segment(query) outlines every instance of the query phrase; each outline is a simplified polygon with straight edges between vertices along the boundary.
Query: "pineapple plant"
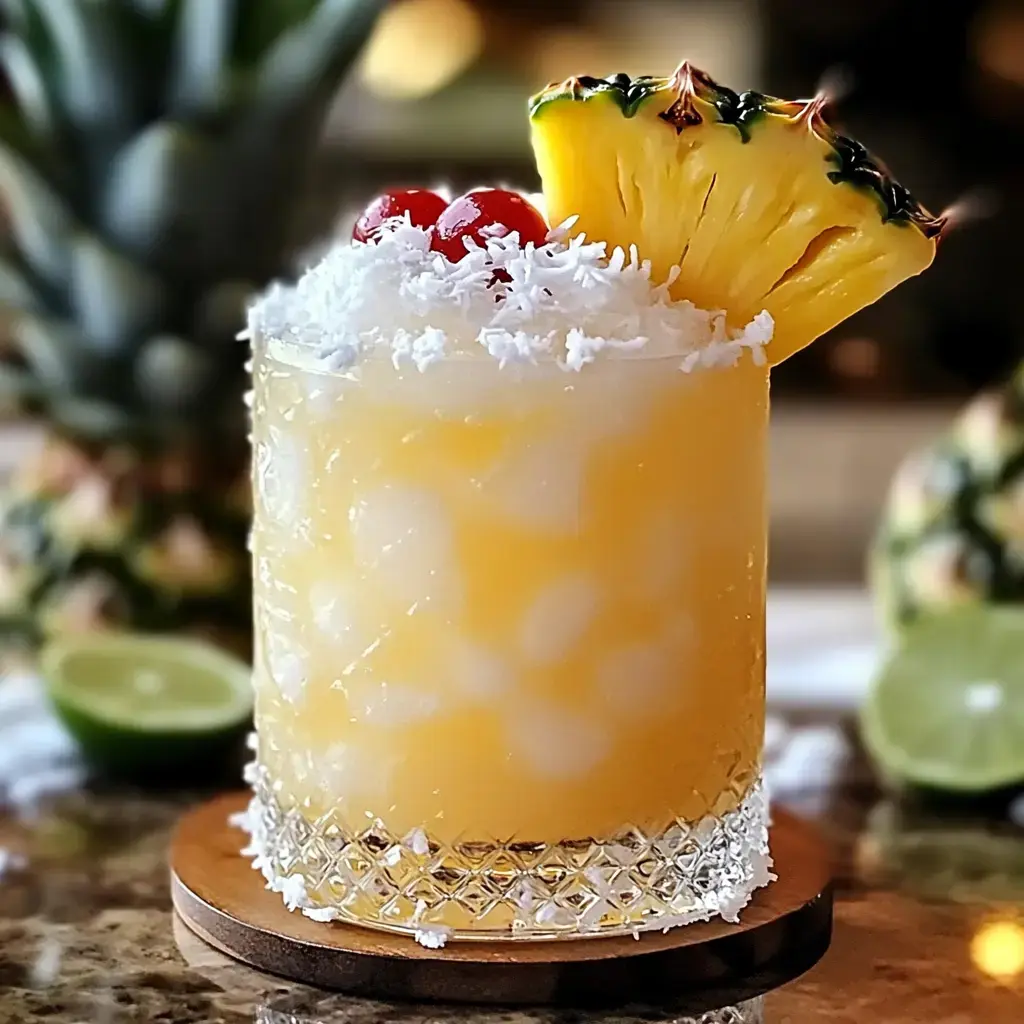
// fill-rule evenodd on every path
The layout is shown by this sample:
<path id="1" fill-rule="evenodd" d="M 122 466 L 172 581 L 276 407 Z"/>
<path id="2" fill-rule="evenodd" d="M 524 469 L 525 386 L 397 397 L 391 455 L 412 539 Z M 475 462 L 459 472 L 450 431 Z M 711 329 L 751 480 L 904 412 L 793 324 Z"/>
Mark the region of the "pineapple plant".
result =
<path id="1" fill-rule="evenodd" d="M 573 231 L 627 250 L 633 243 L 659 280 L 676 273 L 670 293 L 705 309 L 724 310 L 731 325 L 741 326 L 764 309 L 772 315 L 776 331 L 767 351 L 771 364 L 777 364 L 932 262 L 938 240 L 950 217 L 930 215 L 859 143 L 834 131 L 824 120 L 825 94 L 806 101 L 786 101 L 754 92 L 735 93 L 685 62 L 670 78 L 578 77 L 548 87 L 531 101 L 532 134 L 550 220 L 554 225 L 576 215 Z"/>
<path id="2" fill-rule="evenodd" d="M 382 0 L 2 0 L 7 32 L 0 40 L 0 57 L 16 104 L 0 111 L 0 184 L 11 240 L 0 260 L 0 301 L 7 309 L 8 336 L 0 344 L 0 405 L 35 416 L 47 426 L 39 456 L 19 469 L 0 503 L 0 635 L 34 641 L 69 630 L 120 628 L 197 633 L 245 648 L 249 634 L 248 451 L 244 405 L 247 350 L 236 338 L 248 296 L 288 271 L 291 224 L 307 163 L 338 85 L 369 34 Z"/>
<path id="3" fill-rule="evenodd" d="M 1002 387 L 979 395 L 960 413 L 944 436 L 906 458 L 894 476 L 869 558 L 869 577 L 885 626 L 895 631 L 925 616 L 980 602 L 1024 603 L 1024 366 Z"/>

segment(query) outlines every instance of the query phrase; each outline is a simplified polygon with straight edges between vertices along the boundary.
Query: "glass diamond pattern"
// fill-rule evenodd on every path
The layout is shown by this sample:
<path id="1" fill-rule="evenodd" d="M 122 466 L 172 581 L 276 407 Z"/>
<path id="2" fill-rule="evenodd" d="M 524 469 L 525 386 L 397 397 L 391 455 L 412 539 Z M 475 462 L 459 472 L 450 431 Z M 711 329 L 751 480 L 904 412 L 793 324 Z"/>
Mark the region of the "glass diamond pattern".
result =
<path id="1" fill-rule="evenodd" d="M 340 920 L 409 934 L 424 926 L 445 927 L 454 938 L 548 938 L 586 934 L 622 934 L 688 923 L 715 915 L 722 906 L 740 907 L 763 878 L 767 863 L 767 805 L 760 782 L 753 786 L 734 810 L 693 823 L 674 818 L 652 831 L 628 824 L 604 841 L 584 836 L 553 844 L 461 838 L 449 845 L 426 832 L 413 837 L 393 835 L 381 819 L 372 819 L 356 832 L 330 812 L 310 822 L 298 810 L 281 808 L 266 770 L 257 768 L 248 822 L 259 867 L 273 882 L 300 876 L 305 891 L 304 909 L 333 909 Z"/>

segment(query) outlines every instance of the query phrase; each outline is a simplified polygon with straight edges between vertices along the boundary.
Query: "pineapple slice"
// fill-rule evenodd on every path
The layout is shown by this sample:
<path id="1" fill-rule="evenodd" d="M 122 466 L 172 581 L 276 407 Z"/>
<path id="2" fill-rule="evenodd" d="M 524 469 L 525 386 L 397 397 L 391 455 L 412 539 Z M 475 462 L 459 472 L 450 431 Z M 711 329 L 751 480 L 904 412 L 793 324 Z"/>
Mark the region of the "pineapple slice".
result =
<path id="1" fill-rule="evenodd" d="M 576 214 L 579 219 L 571 230 L 625 249 L 635 243 L 641 258 L 651 261 L 654 278 L 664 281 L 673 265 L 681 269 L 671 294 L 705 309 L 723 309 L 731 326 L 742 326 L 764 308 L 775 318 L 775 335 L 766 352 L 775 365 L 932 262 L 945 218 L 931 216 L 871 158 L 862 145 L 829 129 L 821 114 L 826 100 L 786 101 L 751 92 L 736 94 L 685 62 L 671 78 L 574 78 L 548 88 L 530 100 L 532 138 L 550 222 L 555 225 Z"/>

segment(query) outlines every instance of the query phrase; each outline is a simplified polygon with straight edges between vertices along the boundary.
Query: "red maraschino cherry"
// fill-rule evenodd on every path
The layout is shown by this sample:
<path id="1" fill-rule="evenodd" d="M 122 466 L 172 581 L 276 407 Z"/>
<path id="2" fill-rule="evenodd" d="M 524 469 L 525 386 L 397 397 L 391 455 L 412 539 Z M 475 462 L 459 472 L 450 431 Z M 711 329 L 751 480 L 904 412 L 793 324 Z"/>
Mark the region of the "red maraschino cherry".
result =
<path id="1" fill-rule="evenodd" d="M 518 193 L 501 189 L 483 189 L 472 191 L 454 200 L 438 217 L 432 235 L 432 248 L 441 253 L 451 262 L 458 262 L 468 253 L 463 239 L 472 238 L 480 247 L 485 247 L 487 239 L 517 231 L 522 247 L 531 242 L 538 246 L 544 244 L 548 228 L 541 214 Z"/>
<path id="2" fill-rule="evenodd" d="M 412 225 L 422 228 L 431 228 L 448 205 L 446 201 L 433 191 L 422 189 L 386 191 L 371 202 L 357 221 L 353 230 L 353 239 L 360 242 L 367 242 L 376 240 L 385 221 L 408 214 Z"/>

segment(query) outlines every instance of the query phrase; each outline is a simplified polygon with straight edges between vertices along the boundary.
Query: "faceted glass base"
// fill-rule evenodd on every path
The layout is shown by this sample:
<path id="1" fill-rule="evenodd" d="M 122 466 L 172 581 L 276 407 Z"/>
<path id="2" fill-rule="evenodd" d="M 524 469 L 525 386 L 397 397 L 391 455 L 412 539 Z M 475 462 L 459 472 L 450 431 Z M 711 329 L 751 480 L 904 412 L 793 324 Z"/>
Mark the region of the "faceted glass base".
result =
<path id="1" fill-rule="evenodd" d="M 600 838 L 583 837 L 550 844 L 515 839 L 505 842 L 475 839 L 446 845 L 419 828 L 404 837 L 390 833 L 381 819 L 371 819 L 356 829 L 333 813 L 309 821 L 299 809 L 280 806 L 266 770 L 254 765 L 249 773 L 255 792 L 247 812 L 236 822 L 251 835 L 246 853 L 288 905 L 317 920 L 346 922 L 413 935 L 424 945 L 441 947 L 448 938 L 540 939 L 625 934 L 692 923 L 718 916 L 734 921 L 754 890 L 771 881 L 766 800 L 761 783 L 754 784 L 735 811 L 693 823 L 675 819 L 655 831 L 625 825 L 616 835 Z"/>

